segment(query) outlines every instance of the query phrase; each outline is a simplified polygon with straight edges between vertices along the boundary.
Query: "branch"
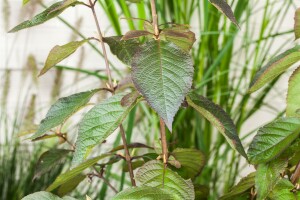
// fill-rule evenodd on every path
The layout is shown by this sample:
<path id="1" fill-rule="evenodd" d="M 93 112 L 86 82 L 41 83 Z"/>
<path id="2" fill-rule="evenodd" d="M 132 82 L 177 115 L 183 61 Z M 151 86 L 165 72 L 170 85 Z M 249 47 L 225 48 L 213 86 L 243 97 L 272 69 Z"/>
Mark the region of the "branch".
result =
<path id="1" fill-rule="evenodd" d="M 135 180 L 134 177 L 132 164 L 130 154 L 129 152 L 127 143 L 124 129 L 122 125 L 120 125 L 120 129 L 122 140 L 124 146 L 125 154 L 125 159 L 127 163 L 129 172 L 132 185 L 132 186 L 136 186 Z"/>
<path id="2" fill-rule="evenodd" d="M 94 171 L 95 169 L 96 173 L 91 173 L 87 174 L 88 177 L 91 181 L 93 177 L 97 177 L 103 180 L 105 184 L 106 184 L 117 194 L 118 192 L 116 188 L 110 184 L 110 182 L 103 176 L 104 172 L 104 168 L 101 168 L 101 170 L 99 173 L 98 171 L 94 166 Z"/>
<path id="3" fill-rule="evenodd" d="M 158 18 L 156 10 L 155 0 L 151 0 L 151 8 L 152 18 L 152 22 L 154 30 L 155 35 L 158 39 L 159 33 L 158 22 Z"/>
<path id="4" fill-rule="evenodd" d="M 162 146 L 163 160 L 164 164 L 167 164 L 168 160 L 168 150 L 166 136 L 165 128 L 165 124 L 163 120 L 163 119 L 160 118 L 160 128 L 161 140 Z"/>
<path id="5" fill-rule="evenodd" d="M 97 28 L 101 45 L 102 46 L 103 54 L 105 61 L 106 67 L 106 71 L 108 78 L 109 82 L 109 86 L 110 88 L 113 92 L 114 94 L 115 89 L 112 82 L 111 73 L 109 66 L 108 56 L 107 55 L 104 42 L 103 41 L 103 37 L 101 31 L 100 26 L 95 10 L 95 5 L 96 1 L 89 0 L 89 1 L 94 18 Z M 123 127 L 121 123 L 120 128 L 120 130 L 124 147 L 125 151 L 125 157 L 128 167 L 132 186 L 136 186 L 136 185 L 132 168 L 131 158 L 128 150 L 128 146 L 127 145 L 125 132 Z"/>
<path id="6" fill-rule="evenodd" d="M 300 160 L 299 163 L 298 163 L 294 173 L 291 178 L 291 182 L 294 184 L 296 184 L 300 177 Z"/>
<path id="7" fill-rule="evenodd" d="M 115 88 L 113 86 L 111 73 L 107 56 L 105 45 L 103 41 L 103 35 L 102 35 L 100 26 L 95 10 L 95 4 L 91 1 L 93 0 L 89 0 L 90 4 L 90 8 L 91 8 L 96 25 L 99 36 L 100 43 L 102 48 L 104 59 L 105 59 L 106 71 L 108 78 L 110 89 L 111 89 Z"/>

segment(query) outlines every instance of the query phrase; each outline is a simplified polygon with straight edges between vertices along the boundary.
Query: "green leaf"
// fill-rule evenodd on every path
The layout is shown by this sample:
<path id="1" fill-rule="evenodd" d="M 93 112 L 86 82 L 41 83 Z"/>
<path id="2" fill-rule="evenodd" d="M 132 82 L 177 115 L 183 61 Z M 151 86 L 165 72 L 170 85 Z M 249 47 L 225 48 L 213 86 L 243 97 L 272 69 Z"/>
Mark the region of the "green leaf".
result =
<path id="1" fill-rule="evenodd" d="M 195 93 L 196 92 L 190 92 L 186 98 L 189 105 L 191 106 L 197 111 L 204 117 L 211 122 L 226 139 L 233 149 L 237 150 L 241 155 L 248 159 L 244 149 L 240 140 L 238 136 L 236 128 L 233 122 L 228 114 L 219 106 L 214 103 L 208 99 Z"/>
<path id="2" fill-rule="evenodd" d="M 250 145 L 248 152 L 248 156 L 251 164 L 258 164 L 270 161 L 276 157 L 289 147 L 290 144 L 298 137 L 300 132 L 300 118 L 281 118 L 277 120 L 270 123 L 259 129 L 257 134 Z"/>
<path id="3" fill-rule="evenodd" d="M 24 200 L 77 200 L 71 197 L 67 197 L 61 198 L 51 193 L 42 191 L 41 192 L 37 192 L 26 196 L 23 198 L 21 199 Z"/>
<path id="4" fill-rule="evenodd" d="M 72 163 L 73 166 L 82 162 L 86 158 L 90 151 L 95 145 L 100 144 L 112 133 L 116 130 L 131 110 L 141 99 L 137 99 L 131 102 L 130 106 L 124 107 L 120 104 L 121 100 L 127 93 L 119 93 L 105 100 L 99 104 L 94 107 L 85 115 L 80 124 L 78 136 L 76 143 L 76 147 Z"/>
<path id="5" fill-rule="evenodd" d="M 78 93 L 67 97 L 61 98 L 53 104 L 47 113 L 46 117 L 42 120 L 36 133 L 31 137 L 28 139 L 33 139 L 37 138 L 41 136 L 53 128 L 63 123 L 71 116 L 81 108 L 87 104 L 92 96 L 101 89 L 95 89 L 89 91 Z"/>
<path id="6" fill-rule="evenodd" d="M 226 15 L 227 18 L 238 27 L 239 27 L 238 23 L 235 17 L 231 8 L 227 3 L 225 0 L 209 0 L 211 4 L 215 6 L 219 11 Z"/>
<path id="7" fill-rule="evenodd" d="M 27 4 L 30 0 L 23 0 L 23 6 Z"/>
<path id="8" fill-rule="evenodd" d="M 297 138 L 289 147 L 288 149 L 283 152 L 283 154 L 288 155 L 289 159 L 289 165 L 293 166 L 297 165 L 298 161 L 299 163 L 300 157 L 300 138 Z"/>
<path id="9" fill-rule="evenodd" d="M 43 153 L 40 157 L 36 165 L 35 169 L 34 178 L 32 179 L 38 178 L 42 175 L 48 172 L 54 167 L 61 163 L 64 159 L 71 151 L 72 150 L 62 149 L 53 149 Z"/>
<path id="10" fill-rule="evenodd" d="M 46 190 L 47 191 L 51 191 L 57 188 L 70 180 L 74 178 L 80 174 L 86 169 L 97 163 L 98 161 L 111 155 L 109 154 L 104 154 L 88 160 L 87 160 L 79 165 L 63 174 L 59 175 L 56 179 Z"/>
<path id="11" fill-rule="evenodd" d="M 61 5 L 56 8 L 50 11 L 52 12 L 48 13 L 51 14 L 53 12 L 60 10 L 64 10 L 69 7 L 72 6 L 74 6 L 78 4 L 83 4 L 83 3 L 76 0 L 64 0 L 61 4 Z"/>
<path id="12" fill-rule="evenodd" d="M 188 29 L 178 29 L 175 25 L 174 29 L 173 27 L 169 28 L 163 29 L 160 34 L 160 38 L 164 39 L 168 41 L 172 42 L 182 49 L 189 52 L 193 45 L 196 40 L 195 38 L 195 34 Z"/>
<path id="13" fill-rule="evenodd" d="M 264 199 L 268 196 L 269 192 L 273 190 L 275 186 L 280 179 L 280 174 L 284 171 L 286 166 L 287 166 L 287 159 L 285 158 L 279 158 L 281 159 L 276 159 L 268 163 L 262 163 L 258 165 L 256 175 L 255 182 L 255 186 L 257 193 L 257 199 L 260 200 Z"/>
<path id="14" fill-rule="evenodd" d="M 300 8 L 298 8 L 295 13 L 295 26 L 294 24 L 295 38 L 296 40 L 300 38 Z"/>
<path id="15" fill-rule="evenodd" d="M 166 200 L 181 200 L 179 199 L 169 191 L 165 189 L 161 188 L 158 188 L 143 186 L 139 187 L 135 187 L 127 189 L 117 194 L 112 200 L 122 200 L 126 199 L 135 200 L 141 200 L 145 199 L 150 200 L 159 200 L 157 199 Z"/>
<path id="16" fill-rule="evenodd" d="M 299 103 L 300 95 L 300 67 L 298 67 L 293 73 L 289 79 L 289 83 L 287 97 L 287 104 L 286 115 L 289 117 L 300 117 L 300 112 L 299 114 L 300 108 L 300 101 Z"/>
<path id="17" fill-rule="evenodd" d="M 195 198 L 195 194 L 193 185 L 191 180 L 185 180 L 179 175 L 168 168 L 166 168 L 164 173 L 164 164 L 159 161 L 153 160 L 155 161 L 150 161 L 146 163 L 137 171 L 135 179 L 142 184 L 144 186 L 148 186 L 157 188 L 163 188 L 169 191 L 177 197 L 176 199 L 179 199 L 192 200 Z"/>
<path id="18" fill-rule="evenodd" d="M 171 155 L 180 163 L 181 167 L 178 169 L 173 169 L 173 171 L 176 171 L 182 177 L 186 179 L 190 178 L 192 179 L 199 175 L 201 171 L 205 164 L 205 155 L 200 151 L 196 149 L 191 149 L 177 148 L 171 153 L 169 154 Z"/>
<path id="19" fill-rule="evenodd" d="M 140 50 L 135 55 L 132 62 L 132 77 L 134 84 L 137 89 L 145 98 L 150 105 L 165 122 L 170 131 L 172 131 L 172 125 L 173 119 L 183 101 L 185 96 L 191 88 L 193 75 L 193 62 L 191 56 L 173 43 L 159 40 L 150 40 L 141 46 Z"/>
<path id="20" fill-rule="evenodd" d="M 103 41 L 108 44 L 112 53 L 117 56 L 117 58 L 125 64 L 129 66 L 131 66 L 132 59 L 134 55 L 139 47 L 140 43 L 138 39 L 124 40 L 122 40 L 122 36 L 113 36 L 111 37 L 107 37 L 103 38 Z"/>
<path id="21" fill-rule="evenodd" d="M 198 200 L 207 200 L 209 195 L 209 190 L 208 186 L 195 184 L 194 186 L 195 194 L 195 199 Z"/>
<path id="22" fill-rule="evenodd" d="M 240 196 L 245 193 L 249 191 L 253 186 L 254 188 L 255 182 L 255 177 L 256 173 L 254 172 L 251 173 L 246 176 L 247 177 L 242 178 L 238 184 L 231 188 L 230 192 L 221 197 L 220 200 L 230 200 Z"/>
<path id="23" fill-rule="evenodd" d="M 265 85 L 266 84 L 270 82 L 274 79 L 281 74 L 291 66 L 300 60 L 300 45 L 298 45 L 293 48 L 289 50 L 288 50 L 272 59 L 268 62 L 266 66 L 262 67 L 256 74 L 252 82 L 251 82 L 249 91 L 250 93 L 255 91 L 259 89 Z"/>
<path id="24" fill-rule="evenodd" d="M 61 1 L 52 5 L 44 11 L 41 13 L 35 16 L 30 20 L 25 21 L 15 27 L 8 32 L 10 33 L 17 32 L 17 31 L 39 25 L 57 16 L 63 12 L 68 7 L 76 5 L 78 3 L 74 3 L 67 6 L 63 6 L 62 8 L 57 10 L 57 8 L 62 7 L 60 6 L 64 5 L 65 1 Z"/>
<path id="25" fill-rule="evenodd" d="M 82 174 L 80 174 L 76 176 L 60 186 L 57 190 L 57 193 L 59 196 L 63 196 L 69 193 L 75 189 L 86 177 L 86 175 Z"/>
<path id="26" fill-rule="evenodd" d="M 46 73 L 46 72 L 57 64 L 71 55 L 81 46 L 88 41 L 90 40 L 88 39 L 84 39 L 86 40 L 78 41 L 74 41 L 61 46 L 58 45 L 53 48 L 52 49 L 49 54 L 46 61 L 44 66 L 39 75 L 40 76 Z"/>
<path id="27" fill-rule="evenodd" d="M 269 196 L 267 197 L 271 200 L 298 200 L 297 194 L 293 193 L 292 190 L 294 187 L 294 186 L 289 180 L 285 179 L 281 179 L 276 185 L 274 189 L 274 190 L 271 191 Z"/>

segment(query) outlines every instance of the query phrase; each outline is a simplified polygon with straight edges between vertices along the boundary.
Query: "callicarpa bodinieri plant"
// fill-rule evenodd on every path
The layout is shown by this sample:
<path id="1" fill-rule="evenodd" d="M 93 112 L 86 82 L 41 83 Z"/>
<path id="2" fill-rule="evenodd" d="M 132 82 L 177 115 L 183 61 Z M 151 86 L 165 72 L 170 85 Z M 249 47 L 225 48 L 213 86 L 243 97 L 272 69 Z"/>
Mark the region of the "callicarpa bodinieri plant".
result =
<path id="1" fill-rule="evenodd" d="M 41 176 L 49 171 L 64 158 L 72 154 L 72 164 L 69 170 L 58 176 L 54 182 L 43 191 L 28 195 L 22 199 L 75 199 L 64 195 L 72 191 L 81 182 L 87 177 L 91 179 L 98 176 L 115 194 L 111 199 L 161 199 L 180 200 L 207 199 L 209 195 L 206 188 L 193 182 L 200 174 L 206 162 L 205 154 L 196 148 L 170 148 L 166 138 L 172 131 L 174 117 L 179 110 L 188 107 L 193 109 L 212 124 L 224 137 L 231 147 L 244 158 L 245 162 L 254 165 L 257 170 L 244 178 L 220 199 L 299 199 L 299 178 L 300 174 L 299 157 L 299 136 L 300 130 L 299 107 L 299 88 L 297 78 L 298 70 L 291 76 L 288 96 L 286 117 L 281 118 L 259 129 L 246 154 L 236 127 L 229 115 L 219 106 L 193 89 L 194 67 L 191 51 L 196 38 L 189 25 L 171 22 L 160 25 L 155 0 L 148 1 L 151 11 L 152 19 L 133 19 L 143 21 L 143 30 L 132 30 L 123 35 L 103 37 L 101 23 L 96 13 L 97 0 L 82 1 L 72 0 L 64 0 L 53 4 L 31 19 L 23 22 L 9 31 L 12 33 L 41 24 L 57 16 L 70 7 L 80 6 L 84 9 L 89 9 L 96 26 L 97 36 L 87 38 L 80 41 L 73 41 L 61 46 L 56 46 L 51 50 L 39 75 L 40 77 L 65 59 L 86 43 L 94 42 L 100 45 L 105 63 L 107 79 L 106 87 L 81 92 L 57 100 L 50 108 L 34 134 L 29 138 L 33 141 L 56 137 L 69 145 L 69 149 L 52 149 L 42 154 L 36 168 L 36 176 Z M 159 132 L 152 134 L 160 134 L 160 139 L 153 147 L 140 143 L 127 143 L 126 130 L 123 123 L 130 112 L 144 101 L 159 117 Z M 257 72 L 250 87 L 249 92 L 254 92 L 280 75 L 289 67 L 299 61 L 300 57 L 299 47 L 297 46 L 274 58 L 264 67 Z M 87 112 L 79 123 L 78 134 L 75 145 L 69 141 L 66 133 L 62 131 L 63 127 L 67 120 L 83 107 L 90 106 L 89 102 L 96 93 L 105 93 L 107 97 L 102 99 Z M 132 187 L 118 190 L 109 179 L 105 179 L 105 170 L 108 165 L 113 165 L 123 159 L 127 164 L 128 178 Z M 130 77 L 115 82 L 108 57 L 108 52 L 107 44 L 112 53 L 130 69 Z M 105 153 L 98 154 L 93 150 L 107 140 L 118 128 L 123 144 Z M 220 11 L 239 29 L 239 25 L 230 7 L 225 0 L 210 0 L 210 3 Z M 299 37 L 299 23 L 296 16 L 296 36 Z M 141 153 L 135 156 L 130 155 L 132 148 Z M 138 3 L 140 0 L 128 0 L 128 3 Z M 151 153 L 142 153 L 145 148 Z M 185 134 L 190 134 L 187 129 Z M 24 4 L 31 2 L 27 0 Z"/>

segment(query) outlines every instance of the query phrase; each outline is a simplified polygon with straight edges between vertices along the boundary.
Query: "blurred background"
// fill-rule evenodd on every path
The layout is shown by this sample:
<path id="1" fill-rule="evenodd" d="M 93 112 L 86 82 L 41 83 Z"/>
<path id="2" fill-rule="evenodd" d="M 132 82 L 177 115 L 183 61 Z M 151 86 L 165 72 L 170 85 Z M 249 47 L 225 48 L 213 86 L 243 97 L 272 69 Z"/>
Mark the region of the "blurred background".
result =
<path id="1" fill-rule="evenodd" d="M 78 92 L 103 86 L 106 82 L 105 67 L 99 44 L 93 42 L 86 44 L 71 56 L 43 76 L 38 78 L 37 74 L 43 66 L 49 52 L 55 46 L 88 37 L 97 37 L 96 28 L 90 10 L 83 6 L 68 9 L 59 16 L 41 25 L 12 34 L 6 33 L 9 29 L 41 12 L 56 1 L 32 0 L 24 7 L 21 0 L 1 0 L 0 5 L 2 10 L 0 24 L 0 168 L 0 199 L 19 199 L 27 194 L 44 189 L 51 184 L 57 175 L 68 169 L 71 157 L 50 172 L 33 180 L 35 164 L 42 153 L 52 148 L 66 148 L 67 144 L 60 144 L 57 138 L 33 142 L 25 140 L 29 133 L 33 132 L 50 107 L 58 98 Z M 295 9 L 300 6 L 300 2 L 295 0 L 227 0 L 233 9 L 241 28 L 239 29 L 234 26 L 206 0 L 156 0 L 160 24 L 170 22 L 189 24 L 197 39 L 192 51 L 194 62 L 195 72 L 193 85 L 197 92 L 211 99 L 229 113 L 237 126 L 242 142 L 246 149 L 258 128 L 273 119 L 284 114 L 288 76 L 294 68 L 274 81 L 267 87 L 251 95 L 246 93 L 254 73 L 273 56 L 295 45 L 293 30 Z M 209 199 L 215 199 L 227 191 L 242 177 L 253 171 L 242 158 L 229 147 L 224 139 L 208 122 L 195 112 L 188 108 L 179 110 L 174 121 L 172 135 L 168 134 L 168 141 L 178 147 L 199 149 L 207 156 L 206 165 L 199 176 L 193 181 L 209 188 Z M 132 18 L 151 19 L 149 0 L 143 0 L 136 4 L 123 0 L 98 0 L 97 13 L 104 36 L 121 35 L 132 29 L 143 29 L 143 21 L 123 19 L 121 18 Z M 132 111 L 124 123 L 129 142 L 141 142 L 153 146 L 153 142 L 159 138 L 159 120 L 156 115 L 144 102 Z M 112 194 L 100 180 L 86 180 L 70 193 L 74 197 L 89 195 L 94 199 L 109 199 Z M 121 164 L 115 168 L 106 168 L 106 175 L 120 190 L 130 185 Z M 113 68 L 113 76 L 116 81 L 123 80 L 130 72 L 130 68 L 118 61 L 116 57 L 109 53 L 109 59 Z M 71 141 L 75 142 L 78 123 L 86 110 L 81 110 L 77 116 L 68 120 L 64 127 Z M 95 155 L 121 144 L 117 130 L 106 142 L 95 150 Z M 105 97 L 100 94 L 91 100 L 96 103 Z M 138 154 L 135 150 L 132 155 Z"/>

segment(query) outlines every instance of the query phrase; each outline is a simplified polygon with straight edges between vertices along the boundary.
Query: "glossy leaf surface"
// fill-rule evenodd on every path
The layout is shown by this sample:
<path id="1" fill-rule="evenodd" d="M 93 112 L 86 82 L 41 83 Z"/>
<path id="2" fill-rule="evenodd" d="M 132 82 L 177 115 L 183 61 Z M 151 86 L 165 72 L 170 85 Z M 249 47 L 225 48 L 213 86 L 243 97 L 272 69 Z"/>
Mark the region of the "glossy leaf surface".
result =
<path id="1" fill-rule="evenodd" d="M 191 56 L 174 44 L 169 42 L 158 40 L 150 40 L 141 46 L 140 50 L 136 53 L 132 62 L 132 77 L 134 84 L 137 89 L 143 96 L 150 105 L 165 122 L 170 131 L 172 130 L 172 125 L 173 119 L 183 101 L 185 96 L 191 88 L 193 75 L 193 62 Z"/>
<path id="2" fill-rule="evenodd" d="M 131 104 L 126 107 L 122 107 L 121 102 L 122 98 L 128 93 L 120 93 L 115 95 L 108 98 L 94 107 L 85 115 L 80 124 L 78 136 L 76 143 L 76 147 L 72 162 L 73 167 L 74 166 L 82 162 L 86 158 L 90 151 L 95 145 L 100 144 L 112 133 L 115 131 L 125 118 L 133 107 L 134 107 L 139 100 L 135 100 L 131 102 Z"/>
<path id="3" fill-rule="evenodd" d="M 81 108 L 86 105 L 94 94 L 100 90 L 101 89 L 94 89 L 96 90 L 92 90 L 75 94 L 72 95 L 67 97 L 61 98 L 54 103 L 48 111 L 45 118 L 42 120 L 37 131 L 30 139 L 35 139 L 43 135 L 50 130 L 63 123 L 71 116 Z"/>
<path id="4" fill-rule="evenodd" d="M 210 122 L 217 128 L 219 132 L 221 132 L 231 146 L 233 148 L 238 151 L 241 155 L 247 158 L 247 156 L 240 140 L 238 136 L 236 128 L 231 118 L 230 117 L 222 108 L 203 96 L 199 95 L 194 92 L 190 92 L 187 97 L 187 101 L 190 106 L 191 106 Z"/>
<path id="5" fill-rule="evenodd" d="M 249 161 L 253 164 L 259 164 L 263 162 L 268 162 L 276 157 L 286 149 L 287 149 L 292 142 L 299 136 L 300 130 L 300 118 L 281 118 L 277 120 L 270 123 L 259 129 L 257 134 L 250 145 L 248 152 Z"/>
<path id="6" fill-rule="evenodd" d="M 272 59 L 263 67 L 257 72 L 252 82 L 251 81 L 249 92 L 253 92 L 261 88 L 262 87 L 266 84 L 270 82 L 281 74 L 291 66 L 300 60 L 300 45 L 297 45 L 297 46 L 289 50 L 288 50 Z"/>

